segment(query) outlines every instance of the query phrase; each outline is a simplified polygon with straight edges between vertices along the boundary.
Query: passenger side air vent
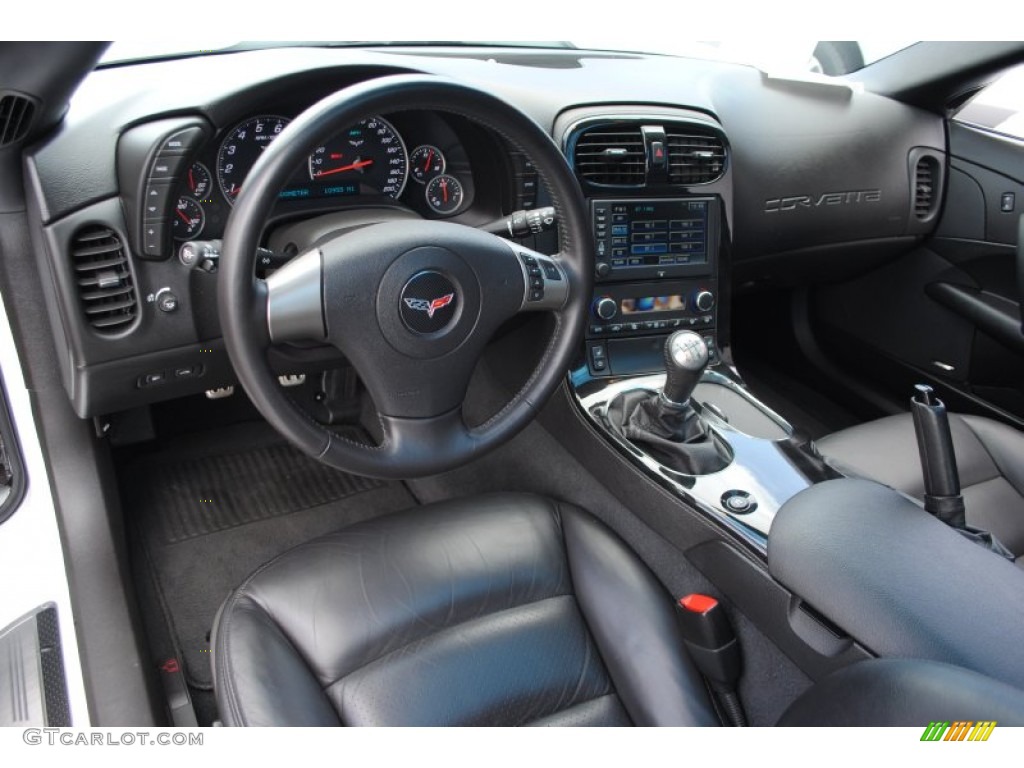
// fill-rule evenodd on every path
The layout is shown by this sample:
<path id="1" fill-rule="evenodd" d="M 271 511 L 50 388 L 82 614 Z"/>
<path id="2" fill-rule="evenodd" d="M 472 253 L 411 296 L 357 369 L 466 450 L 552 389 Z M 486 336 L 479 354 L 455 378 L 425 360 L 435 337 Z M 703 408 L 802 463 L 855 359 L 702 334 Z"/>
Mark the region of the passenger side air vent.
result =
<path id="1" fill-rule="evenodd" d="M 35 111 L 35 104 L 29 99 L 22 96 L 8 93 L 0 97 L 0 148 L 16 143 L 26 136 L 30 128 Z"/>
<path id="2" fill-rule="evenodd" d="M 666 132 L 669 166 L 669 182 L 673 184 L 688 185 L 708 183 L 716 180 L 723 175 L 725 168 L 725 148 L 722 139 L 711 133 L 689 128 L 679 131 L 667 127 Z"/>
<path id="3" fill-rule="evenodd" d="M 575 146 L 574 159 L 575 169 L 580 179 L 593 184 L 620 186 L 642 186 L 645 182 L 646 168 L 644 139 L 639 125 L 635 126 L 623 126 L 605 125 L 588 129 L 579 136 Z"/>
<path id="4" fill-rule="evenodd" d="M 128 261 L 121 238 L 116 231 L 101 225 L 91 225 L 79 229 L 72 239 L 70 250 L 75 282 L 85 316 L 90 325 L 100 333 L 113 333 L 131 324 L 137 316 L 137 298 Z"/>
<path id="5" fill-rule="evenodd" d="M 928 156 L 921 156 L 915 166 L 913 184 L 914 192 L 913 205 L 916 218 L 923 221 L 931 218 L 934 213 L 938 197 L 936 193 L 936 187 L 939 180 L 939 164 L 935 157 Z"/>

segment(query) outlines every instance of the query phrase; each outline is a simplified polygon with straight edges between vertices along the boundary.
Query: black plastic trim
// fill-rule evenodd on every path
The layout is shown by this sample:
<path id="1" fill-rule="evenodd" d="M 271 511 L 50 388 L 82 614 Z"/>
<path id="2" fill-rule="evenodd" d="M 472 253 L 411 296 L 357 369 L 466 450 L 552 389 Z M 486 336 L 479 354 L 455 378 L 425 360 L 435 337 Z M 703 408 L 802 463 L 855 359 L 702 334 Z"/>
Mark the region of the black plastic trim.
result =
<path id="1" fill-rule="evenodd" d="M 925 290 L 929 296 L 953 311 L 968 319 L 977 327 L 1017 351 L 1024 352 L 1024 335 L 1021 331 L 1021 316 L 1019 303 L 1006 298 L 965 286 L 942 282 L 928 284 Z"/>
<path id="2" fill-rule="evenodd" d="M 0 437 L 3 443 L 3 451 L 6 455 L 7 464 L 12 476 L 10 492 L 0 505 L 0 524 L 7 521 L 21 503 L 27 490 L 28 484 L 20 443 L 11 418 L 6 391 L 6 381 L 0 381 Z"/>

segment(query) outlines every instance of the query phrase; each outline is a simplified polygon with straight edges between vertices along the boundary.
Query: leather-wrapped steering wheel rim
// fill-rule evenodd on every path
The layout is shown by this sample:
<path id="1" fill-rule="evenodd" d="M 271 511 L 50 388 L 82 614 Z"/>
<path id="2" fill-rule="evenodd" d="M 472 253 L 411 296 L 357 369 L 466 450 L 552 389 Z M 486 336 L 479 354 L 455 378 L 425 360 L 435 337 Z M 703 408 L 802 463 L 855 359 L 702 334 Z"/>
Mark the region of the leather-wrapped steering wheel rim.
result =
<path id="1" fill-rule="evenodd" d="M 530 422 L 569 369 L 587 316 L 593 258 L 585 206 L 578 185 L 559 148 L 535 121 L 497 97 L 443 78 L 423 75 L 394 75 L 367 81 L 330 95 L 302 113 L 266 148 L 248 176 L 225 229 L 218 281 L 219 318 L 226 347 L 240 383 L 265 419 L 301 451 L 335 468 L 368 476 L 394 478 L 425 476 L 460 466 L 509 440 Z M 279 192 L 312 149 L 350 125 L 370 116 L 406 110 L 429 110 L 454 113 L 489 128 L 531 158 L 555 208 L 559 229 L 559 253 L 546 258 L 471 228 L 426 221 L 381 224 L 345 235 L 310 255 L 270 285 L 254 275 L 254 255 Z M 301 411 L 282 390 L 267 360 L 267 347 L 281 340 L 279 329 L 302 326 L 341 349 L 356 367 L 378 406 L 383 440 L 372 447 L 336 434 Z M 484 424 L 466 428 L 460 407 L 469 368 L 498 323 L 517 311 L 550 310 L 554 328 L 538 364 L 514 398 Z M 422 273 L 435 274 L 452 286 L 450 302 L 458 305 L 448 326 L 426 331 L 396 322 Z M 565 284 L 548 281 L 548 303 L 530 301 L 530 258 L 535 258 Z M 288 297 L 289 310 L 305 319 L 281 321 L 275 314 L 286 302 L 273 296 L 276 284 L 306 282 Z M 321 306 L 312 307 L 318 289 Z"/>

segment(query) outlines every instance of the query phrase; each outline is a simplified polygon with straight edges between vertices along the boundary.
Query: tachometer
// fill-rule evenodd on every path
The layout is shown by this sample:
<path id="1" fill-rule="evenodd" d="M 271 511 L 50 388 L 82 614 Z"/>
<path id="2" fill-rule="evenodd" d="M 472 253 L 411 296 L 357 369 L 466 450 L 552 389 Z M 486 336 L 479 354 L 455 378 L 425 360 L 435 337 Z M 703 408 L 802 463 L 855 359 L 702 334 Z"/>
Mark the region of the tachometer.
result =
<path id="1" fill-rule="evenodd" d="M 264 115 L 251 118 L 235 127 L 222 142 L 218 155 L 217 172 L 218 181 L 222 192 L 229 203 L 233 204 L 239 193 L 246 177 L 264 149 L 277 137 L 290 121 L 285 117 Z"/>
<path id="2" fill-rule="evenodd" d="M 408 156 L 404 142 L 393 126 L 381 117 L 371 117 L 348 128 L 322 146 L 316 148 L 309 159 L 309 174 L 312 182 L 325 184 L 325 194 L 357 194 L 365 187 L 384 195 L 396 198 L 400 196 L 405 187 L 408 175 Z M 333 187 L 346 188 L 340 191 L 331 191 Z"/>

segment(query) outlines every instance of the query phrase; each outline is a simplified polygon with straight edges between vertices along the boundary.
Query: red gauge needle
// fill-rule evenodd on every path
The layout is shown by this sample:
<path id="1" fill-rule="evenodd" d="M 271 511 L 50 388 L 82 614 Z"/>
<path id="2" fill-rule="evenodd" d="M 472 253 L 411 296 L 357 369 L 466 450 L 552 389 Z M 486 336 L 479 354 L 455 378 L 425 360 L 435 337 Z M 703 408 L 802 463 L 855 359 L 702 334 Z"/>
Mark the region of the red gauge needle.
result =
<path id="1" fill-rule="evenodd" d="M 433 150 L 428 150 L 428 155 L 423 168 L 424 172 L 429 170 L 433 154 Z"/>
<path id="2" fill-rule="evenodd" d="M 446 180 L 442 180 L 441 185 L 443 196 L 444 202 L 448 202 L 448 186 Z"/>
<path id="3" fill-rule="evenodd" d="M 187 225 L 191 225 L 191 219 L 186 215 L 179 209 L 175 209 L 177 214 Z"/>
<path id="4" fill-rule="evenodd" d="M 359 161 L 337 168 L 326 171 L 318 172 L 315 176 L 320 177 L 357 169 L 371 165 L 374 161 L 370 158 L 369 160 Z"/>
<path id="5" fill-rule="evenodd" d="M 189 187 L 191 191 L 195 192 L 195 185 L 192 168 L 190 168 L 188 172 L 188 179 Z"/>

